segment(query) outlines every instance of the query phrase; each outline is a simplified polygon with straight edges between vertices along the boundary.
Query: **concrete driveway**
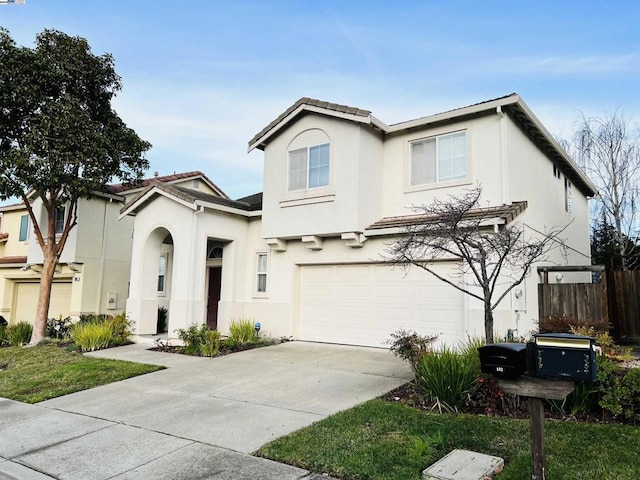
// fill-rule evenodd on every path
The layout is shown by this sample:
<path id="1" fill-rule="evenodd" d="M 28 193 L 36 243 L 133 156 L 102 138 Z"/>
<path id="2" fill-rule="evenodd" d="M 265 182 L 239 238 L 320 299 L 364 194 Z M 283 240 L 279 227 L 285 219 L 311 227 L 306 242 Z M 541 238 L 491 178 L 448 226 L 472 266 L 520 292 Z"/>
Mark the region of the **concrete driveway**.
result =
<path id="1" fill-rule="evenodd" d="M 408 367 L 385 350 L 299 342 L 293 342 L 212 359 L 149 352 L 140 344 L 97 352 L 98 356 L 166 365 L 169 369 L 43 402 L 34 406 L 0 399 L 0 478 L 18 478 L 101 479 L 157 478 L 174 479 L 311 478 L 309 472 L 247 455 L 269 441 L 389 391 L 412 377 Z"/>

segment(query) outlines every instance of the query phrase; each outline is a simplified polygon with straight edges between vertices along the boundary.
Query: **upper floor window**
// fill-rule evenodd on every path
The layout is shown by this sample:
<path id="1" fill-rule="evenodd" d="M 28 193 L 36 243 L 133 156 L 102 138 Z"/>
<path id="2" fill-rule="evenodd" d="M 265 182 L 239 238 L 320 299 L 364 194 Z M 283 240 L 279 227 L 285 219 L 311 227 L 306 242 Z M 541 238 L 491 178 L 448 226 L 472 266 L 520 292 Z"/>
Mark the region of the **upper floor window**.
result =
<path id="1" fill-rule="evenodd" d="M 19 237 L 19 241 L 25 241 L 28 239 L 29 227 L 29 215 L 22 215 L 21 217 L 20 226 Z"/>
<path id="2" fill-rule="evenodd" d="M 330 166 L 329 143 L 295 150 L 289 151 L 289 173 L 288 190 L 291 191 L 325 187 L 329 185 L 329 170 Z"/>
<path id="3" fill-rule="evenodd" d="M 57 207 L 55 213 L 55 232 L 56 234 L 60 234 L 63 232 L 65 224 L 65 208 L 66 207 L 62 206 L 61 207 Z"/>
<path id="4" fill-rule="evenodd" d="M 569 213 L 570 214 L 572 214 L 573 210 L 573 206 L 572 193 L 571 183 L 569 179 L 565 177 L 564 183 L 565 197 L 565 211 Z"/>
<path id="5" fill-rule="evenodd" d="M 411 145 L 410 174 L 410 186 L 442 183 L 463 180 L 467 178 L 467 137 L 466 130 L 449 134 L 441 135 L 414 142 Z"/>

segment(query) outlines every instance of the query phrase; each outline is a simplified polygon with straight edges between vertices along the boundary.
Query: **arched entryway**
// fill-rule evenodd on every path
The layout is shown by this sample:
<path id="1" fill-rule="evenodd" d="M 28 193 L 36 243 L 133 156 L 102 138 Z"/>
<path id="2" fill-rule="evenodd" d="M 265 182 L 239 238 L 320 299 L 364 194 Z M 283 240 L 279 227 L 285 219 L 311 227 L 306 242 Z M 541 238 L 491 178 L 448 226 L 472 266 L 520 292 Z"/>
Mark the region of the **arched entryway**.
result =
<path id="1" fill-rule="evenodd" d="M 163 306 L 170 314 L 173 282 L 174 239 L 171 233 L 164 227 L 158 227 L 149 234 L 144 244 L 140 266 L 137 277 L 137 285 L 132 284 L 132 294 L 137 293 L 140 299 L 140 312 L 134 326 L 137 332 L 143 334 L 154 334 L 169 330 L 168 320 L 170 315 L 167 313 L 165 325 L 160 325 L 158 321 L 158 309 Z"/>

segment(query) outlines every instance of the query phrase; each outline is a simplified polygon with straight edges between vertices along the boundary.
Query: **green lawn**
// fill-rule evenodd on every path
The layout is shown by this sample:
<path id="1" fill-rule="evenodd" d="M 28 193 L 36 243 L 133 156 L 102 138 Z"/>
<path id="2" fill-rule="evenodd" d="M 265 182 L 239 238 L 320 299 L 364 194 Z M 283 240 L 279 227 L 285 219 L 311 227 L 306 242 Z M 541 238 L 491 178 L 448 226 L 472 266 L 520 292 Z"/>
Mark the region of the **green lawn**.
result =
<path id="1" fill-rule="evenodd" d="M 54 345 L 43 345 L 30 348 L 12 347 L 0 348 L 0 397 L 7 398 L 28 403 L 34 403 L 75 392 L 114 382 L 139 375 L 163 369 L 164 367 L 127 362 L 86 357 L 78 353 L 73 353 Z"/>
<path id="2" fill-rule="evenodd" d="M 431 414 L 399 404 L 395 404 L 379 400 L 373 400 L 364 404 L 326 419 L 266 445 L 258 451 L 258 455 L 343 479 L 419 479 L 423 469 L 455 448 L 466 449 L 502 457 L 506 463 L 505 471 L 497 477 L 501 480 L 521 480 L 531 477 L 530 464 L 529 421 L 467 415 Z M 569 480 L 591 478 L 602 480 L 637 480 L 640 476 L 640 427 L 546 421 L 547 478 Z"/>

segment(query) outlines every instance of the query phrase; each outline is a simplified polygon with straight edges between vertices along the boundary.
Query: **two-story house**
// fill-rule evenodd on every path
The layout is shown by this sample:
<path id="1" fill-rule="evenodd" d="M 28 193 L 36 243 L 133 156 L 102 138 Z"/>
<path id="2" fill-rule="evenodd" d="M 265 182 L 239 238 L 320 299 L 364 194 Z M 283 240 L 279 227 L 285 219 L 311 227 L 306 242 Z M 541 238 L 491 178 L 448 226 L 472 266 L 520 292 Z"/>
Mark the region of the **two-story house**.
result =
<path id="1" fill-rule="evenodd" d="M 135 185 L 109 185 L 105 193 L 97 194 L 93 200 L 79 200 L 77 209 L 78 223 L 71 231 L 54 278 L 49 313 L 50 317 L 64 317 L 95 313 L 111 314 L 124 312 L 129 284 L 134 217 L 129 217 L 119 220 L 119 211 L 128 198 L 134 197 L 151 183 L 158 181 L 171 185 L 188 187 L 196 191 L 226 195 L 201 172 L 189 172 L 143 180 Z M 34 236 L 32 223 L 24 204 L 0 206 L 0 314 L 7 322 L 34 321 L 39 293 L 40 274 L 42 270 L 43 253 Z M 35 216 L 44 220 L 45 212 L 40 201 L 34 197 L 32 205 Z M 61 233 L 68 207 L 59 209 L 56 227 Z"/>
<path id="2" fill-rule="evenodd" d="M 264 150 L 264 193 L 234 202 L 217 195 L 196 195 L 174 187 L 154 183 L 122 209 L 121 217 L 135 215 L 131 288 L 126 310 L 141 334 L 155 333 L 155 311 L 161 303 L 169 307 L 169 333 L 192 323 L 206 322 L 225 331 L 232 318 L 248 317 L 260 322 L 270 335 L 315 341 L 378 346 L 400 327 L 437 335 L 448 344 L 483 332 L 483 305 L 421 270 L 392 268 L 384 263 L 385 247 L 401 232 L 400 226 L 411 205 L 424 204 L 481 184 L 483 205 L 495 207 L 496 224 L 516 224 L 529 233 L 566 225 L 564 244 L 552 252 L 548 262 L 562 265 L 589 264 L 588 199 L 596 193 L 594 187 L 517 94 L 393 125 L 387 125 L 365 110 L 302 97 L 249 141 L 249 150 Z M 537 275 L 533 274 L 494 310 L 496 331 L 511 329 L 522 335 L 534 328 L 537 317 Z M 457 262 L 444 258 L 433 267 L 442 276 L 455 275 Z"/>

